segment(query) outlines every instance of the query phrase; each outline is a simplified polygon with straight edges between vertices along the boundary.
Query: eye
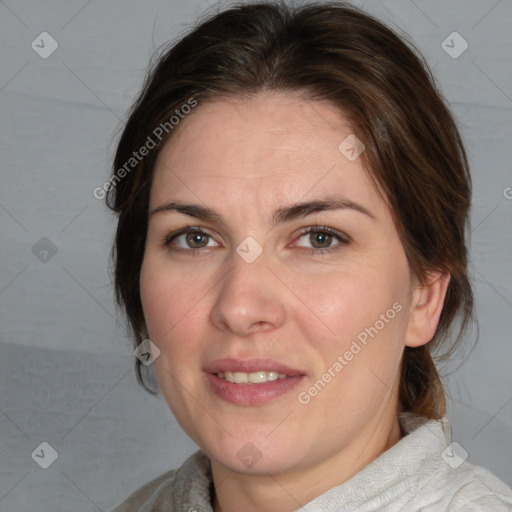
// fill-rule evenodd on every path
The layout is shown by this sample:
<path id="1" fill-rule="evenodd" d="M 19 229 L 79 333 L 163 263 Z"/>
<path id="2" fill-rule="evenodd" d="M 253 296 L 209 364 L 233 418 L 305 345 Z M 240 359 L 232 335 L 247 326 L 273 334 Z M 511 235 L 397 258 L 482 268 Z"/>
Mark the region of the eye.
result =
<path id="1" fill-rule="evenodd" d="M 164 247 L 171 247 L 173 252 L 182 253 L 188 253 L 194 255 L 199 255 L 202 249 L 210 247 L 216 247 L 211 234 L 199 227 L 188 226 L 166 236 L 163 242 Z M 296 244 L 313 254 L 321 254 L 333 252 L 350 243 L 349 237 L 338 232 L 326 226 L 313 226 L 302 230 L 298 240 L 304 238 L 312 244 L 314 248 L 309 248 L 303 244 Z M 333 245 L 331 244 L 337 240 L 337 244 Z"/>
<path id="2" fill-rule="evenodd" d="M 173 249 L 176 252 L 193 252 L 208 247 L 212 247 L 208 243 L 208 237 L 211 241 L 213 240 L 210 234 L 198 227 L 192 227 L 188 226 L 165 237 L 163 244 L 165 246 L 174 246 Z"/>
<path id="3" fill-rule="evenodd" d="M 309 250 L 311 254 L 316 254 L 329 253 L 338 250 L 343 246 L 349 244 L 349 238 L 346 236 L 326 226 L 313 226 L 315 227 L 306 228 L 302 231 L 299 239 L 306 238 L 306 243 L 309 241 L 313 246 L 313 248 Z M 331 243 L 337 239 L 338 243 L 334 245 Z M 299 246 L 308 248 L 302 244 L 298 244 Z"/>

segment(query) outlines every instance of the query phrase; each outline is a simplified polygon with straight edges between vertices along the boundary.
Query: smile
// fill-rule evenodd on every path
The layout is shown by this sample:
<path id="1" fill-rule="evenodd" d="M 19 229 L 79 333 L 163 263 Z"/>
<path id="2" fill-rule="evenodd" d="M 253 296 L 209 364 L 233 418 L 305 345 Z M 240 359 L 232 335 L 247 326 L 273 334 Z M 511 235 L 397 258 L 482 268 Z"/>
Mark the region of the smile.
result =
<path id="1" fill-rule="evenodd" d="M 223 379 L 229 382 L 239 384 L 253 384 L 264 383 L 270 381 L 274 381 L 287 378 L 286 374 L 275 372 L 277 371 L 269 371 L 262 370 L 250 373 L 242 372 L 219 372 L 216 374 L 219 379 Z"/>

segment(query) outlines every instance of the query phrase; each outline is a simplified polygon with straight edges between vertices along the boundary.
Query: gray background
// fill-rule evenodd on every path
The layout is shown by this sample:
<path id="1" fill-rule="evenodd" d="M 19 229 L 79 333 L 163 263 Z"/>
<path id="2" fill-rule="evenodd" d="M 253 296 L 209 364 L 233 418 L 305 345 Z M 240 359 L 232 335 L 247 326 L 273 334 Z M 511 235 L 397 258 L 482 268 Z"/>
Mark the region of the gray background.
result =
<path id="1" fill-rule="evenodd" d="M 1 247 L 0 304 L 0 511 L 107 511 L 143 483 L 180 464 L 196 447 L 178 427 L 163 399 L 150 397 L 135 381 L 131 344 L 114 304 L 108 269 L 109 252 L 114 230 L 114 218 L 91 192 L 108 178 L 118 130 L 142 82 L 150 56 L 156 47 L 181 33 L 209 5 L 203 1 L 0 0 L 1 191 L 0 195 Z M 468 149 L 474 180 L 474 201 L 472 214 L 471 273 L 474 281 L 481 339 L 462 367 L 445 379 L 450 391 L 449 415 L 454 431 L 454 439 L 467 450 L 471 462 L 485 466 L 512 486 L 512 291 L 510 226 L 512 218 L 511 128 L 512 82 L 510 61 L 512 44 L 512 0 L 452 1 L 388 0 L 381 2 L 353 2 L 410 35 L 427 58 L 459 122 Z M 30 455 L 45 440 L 58 452 L 58 459 L 47 469 L 40 468 Z M 30 46 L 42 31 L 50 33 L 60 47 L 44 60 Z M 455 30 L 470 44 L 467 50 L 455 60 L 440 45 Z M 36 243 L 46 236 L 58 251 L 53 255 L 46 241 Z"/>

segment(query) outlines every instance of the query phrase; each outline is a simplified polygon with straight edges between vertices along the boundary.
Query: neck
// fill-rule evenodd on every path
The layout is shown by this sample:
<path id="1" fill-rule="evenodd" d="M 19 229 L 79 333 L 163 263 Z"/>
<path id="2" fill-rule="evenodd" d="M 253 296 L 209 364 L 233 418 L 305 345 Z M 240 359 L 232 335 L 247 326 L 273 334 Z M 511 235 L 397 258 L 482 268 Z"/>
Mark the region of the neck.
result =
<path id="1" fill-rule="evenodd" d="M 330 489 L 347 481 L 381 454 L 399 441 L 402 436 L 397 414 L 385 420 L 379 418 L 376 423 L 362 430 L 361 434 L 346 448 L 318 464 L 277 474 L 257 475 L 236 474 L 212 459 L 211 463 L 215 492 L 213 507 L 215 512 L 233 512 L 241 510 L 248 512 L 259 512 L 263 510 L 270 512 L 291 512 L 295 511 Z"/>

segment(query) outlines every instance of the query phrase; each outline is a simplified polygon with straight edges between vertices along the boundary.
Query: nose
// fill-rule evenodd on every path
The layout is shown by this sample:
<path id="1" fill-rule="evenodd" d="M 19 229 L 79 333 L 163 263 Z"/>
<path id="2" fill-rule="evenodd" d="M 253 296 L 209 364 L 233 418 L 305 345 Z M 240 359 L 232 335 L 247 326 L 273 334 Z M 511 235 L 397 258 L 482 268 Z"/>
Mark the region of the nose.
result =
<path id="1" fill-rule="evenodd" d="M 232 266 L 222 280 L 217 290 L 217 296 L 211 312 L 211 320 L 218 329 L 230 331 L 238 336 L 246 336 L 254 332 L 264 332 L 278 328 L 284 323 L 286 315 L 286 289 L 276 276 L 275 272 L 270 266 L 264 250 L 257 259 L 250 263 L 246 261 L 235 252 L 233 253 Z"/>

